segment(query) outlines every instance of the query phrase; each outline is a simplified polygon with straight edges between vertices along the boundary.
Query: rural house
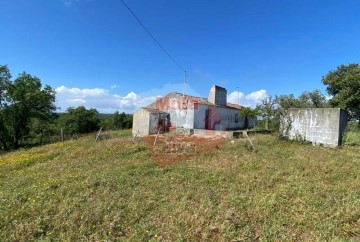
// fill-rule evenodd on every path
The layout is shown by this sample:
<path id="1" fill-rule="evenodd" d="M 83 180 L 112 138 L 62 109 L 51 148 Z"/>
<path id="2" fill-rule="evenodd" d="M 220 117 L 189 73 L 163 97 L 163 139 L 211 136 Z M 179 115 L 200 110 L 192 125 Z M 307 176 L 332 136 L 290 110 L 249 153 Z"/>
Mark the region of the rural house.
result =
<path id="1" fill-rule="evenodd" d="M 209 98 L 196 97 L 174 92 L 172 92 L 165 96 L 157 99 L 156 101 L 146 107 L 140 109 L 133 114 L 133 136 L 142 136 L 159 133 L 164 133 L 170 131 L 175 131 L 178 133 L 190 134 L 198 130 L 216 130 L 220 131 L 231 130 L 236 130 L 254 127 L 257 122 L 256 117 L 251 117 L 245 118 L 239 116 L 240 105 L 236 104 L 227 103 L 227 89 L 215 85 L 210 89 Z"/>

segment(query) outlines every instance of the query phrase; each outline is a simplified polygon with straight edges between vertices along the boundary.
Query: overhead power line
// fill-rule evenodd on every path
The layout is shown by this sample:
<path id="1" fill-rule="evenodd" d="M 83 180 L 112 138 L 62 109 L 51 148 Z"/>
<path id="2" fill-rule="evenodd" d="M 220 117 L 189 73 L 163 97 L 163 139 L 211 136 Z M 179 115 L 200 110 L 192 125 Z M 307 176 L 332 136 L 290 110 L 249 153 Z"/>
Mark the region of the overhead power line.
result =
<path id="1" fill-rule="evenodd" d="M 177 66 L 183 71 L 186 72 L 184 68 L 171 56 L 153 35 L 146 27 L 142 22 L 128 6 L 124 1 L 125 0 L 121 0 L 121 1 L 124 5 L 138 22 L 142 27 L 148 34 L 158 46 Z"/>

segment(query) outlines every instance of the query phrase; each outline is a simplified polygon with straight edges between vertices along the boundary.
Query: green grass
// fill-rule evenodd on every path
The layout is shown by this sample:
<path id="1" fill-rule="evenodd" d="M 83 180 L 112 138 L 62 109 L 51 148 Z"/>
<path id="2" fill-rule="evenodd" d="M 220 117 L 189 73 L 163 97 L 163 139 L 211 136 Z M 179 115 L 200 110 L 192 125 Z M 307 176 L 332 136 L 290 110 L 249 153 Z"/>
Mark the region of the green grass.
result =
<path id="1" fill-rule="evenodd" d="M 360 132 L 351 131 L 347 131 L 344 136 L 343 139 L 343 141 L 344 145 L 349 146 L 360 146 Z"/>
<path id="2" fill-rule="evenodd" d="M 353 122 L 349 122 L 344 134 L 343 139 L 342 141 L 345 146 L 360 146 L 360 127 L 358 123 Z"/>
<path id="3" fill-rule="evenodd" d="M 236 140 L 234 144 L 227 142 L 223 148 L 213 153 L 197 157 L 193 160 L 164 168 L 154 166 L 145 145 L 140 139 L 133 144 L 129 131 L 108 132 L 109 139 L 94 143 L 95 134 L 77 139 L 9 153 L 0 156 L 0 241 L 159 241 L 327 241 L 360 241 L 360 146 L 331 149 L 278 140 L 275 136 L 267 135 L 251 136 L 256 149 L 251 150 L 245 139 Z"/>

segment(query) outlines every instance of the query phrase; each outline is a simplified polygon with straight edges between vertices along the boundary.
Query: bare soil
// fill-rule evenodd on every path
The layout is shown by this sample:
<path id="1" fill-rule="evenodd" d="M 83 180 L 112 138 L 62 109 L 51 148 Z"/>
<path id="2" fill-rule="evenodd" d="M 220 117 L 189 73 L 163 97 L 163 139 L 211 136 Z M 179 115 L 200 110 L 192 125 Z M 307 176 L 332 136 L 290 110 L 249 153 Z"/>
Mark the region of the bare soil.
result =
<path id="1" fill-rule="evenodd" d="M 162 167 L 174 164 L 180 162 L 191 160 L 195 157 L 213 152 L 222 147 L 225 143 L 225 139 L 220 137 L 204 137 L 197 135 L 175 135 L 172 136 L 168 135 L 159 135 L 154 146 L 156 135 L 145 136 L 144 138 L 151 156 L 156 165 Z"/>

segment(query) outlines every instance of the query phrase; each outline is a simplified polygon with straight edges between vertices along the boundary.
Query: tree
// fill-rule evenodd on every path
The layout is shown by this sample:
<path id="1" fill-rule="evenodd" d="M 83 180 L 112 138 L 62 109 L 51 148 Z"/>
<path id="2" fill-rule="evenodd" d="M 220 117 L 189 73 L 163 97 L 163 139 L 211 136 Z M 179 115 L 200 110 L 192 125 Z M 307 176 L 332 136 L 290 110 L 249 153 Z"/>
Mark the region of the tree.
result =
<path id="1" fill-rule="evenodd" d="M 260 112 L 258 107 L 254 109 L 253 109 L 249 107 L 241 107 L 241 109 L 239 111 L 240 116 L 241 116 L 245 118 L 245 129 L 249 128 L 248 127 L 248 117 L 255 116 L 261 115 L 260 114 Z"/>
<path id="2" fill-rule="evenodd" d="M 288 94 L 290 95 L 280 95 L 275 97 L 276 101 L 280 108 L 286 109 L 293 108 L 297 107 L 297 108 L 301 107 L 299 100 L 292 94 Z"/>
<path id="3" fill-rule="evenodd" d="M 321 91 L 317 89 L 311 92 L 306 91 L 304 92 L 297 98 L 292 94 L 288 95 L 284 95 L 276 96 L 276 102 L 280 107 L 284 109 L 293 108 L 323 108 L 328 106 L 328 103 L 326 97 L 320 92 Z"/>
<path id="4" fill-rule="evenodd" d="M 321 91 L 317 89 L 311 92 L 306 91 L 301 94 L 298 99 L 298 103 L 300 107 L 309 108 L 323 108 L 328 107 L 328 103 L 325 95 L 324 95 L 320 92 Z"/>
<path id="5" fill-rule="evenodd" d="M 329 104 L 333 107 L 337 107 L 342 108 L 348 111 L 351 117 L 360 120 L 360 64 L 350 64 L 348 65 L 342 65 L 338 66 L 336 70 L 328 72 L 322 79 L 323 84 L 327 85 L 327 92 L 333 97 L 329 100 Z"/>
<path id="6" fill-rule="evenodd" d="M 5 125 L 5 109 L 7 105 L 6 104 L 6 87 L 9 85 L 11 77 L 10 71 L 6 65 L 2 66 L 0 64 L 0 143 L 4 149 L 7 149 L 7 141 L 9 140 L 8 133 L 7 129 Z"/>
<path id="7" fill-rule="evenodd" d="M 276 99 L 273 99 L 272 96 L 268 96 L 262 100 L 262 104 L 258 105 L 257 105 L 256 109 L 258 110 L 260 114 L 265 120 L 265 129 L 269 129 L 269 120 L 273 118 L 276 113 L 275 105 L 276 103 Z"/>
<path id="8" fill-rule="evenodd" d="M 44 120 L 37 118 L 31 118 L 29 125 L 29 137 L 31 141 L 32 144 L 43 144 L 50 141 L 50 137 L 55 135 L 58 136 L 59 132 L 59 125 L 57 124 L 58 114 L 54 113 L 50 117 L 45 120 Z"/>
<path id="9" fill-rule="evenodd" d="M 126 114 L 125 116 L 123 129 L 128 129 L 132 128 L 133 122 L 133 115 L 131 114 Z"/>
<path id="10" fill-rule="evenodd" d="M 87 133 L 95 131 L 99 129 L 100 123 L 99 114 L 97 110 L 95 109 L 91 109 L 87 110 L 84 106 L 80 106 L 76 108 L 72 107 L 68 108 L 66 113 L 60 116 L 60 121 L 66 130 L 72 134 Z"/>
<path id="11" fill-rule="evenodd" d="M 126 119 L 126 114 L 124 112 L 120 114 L 117 110 L 113 115 L 113 128 L 116 129 L 123 129 L 124 127 L 125 117 Z"/>
<path id="12" fill-rule="evenodd" d="M 1 71 L 1 97 L 0 126 L 1 132 L 6 133 L 4 143 L 4 138 L 2 138 L 2 145 L 5 149 L 7 147 L 7 143 L 11 143 L 13 148 L 18 148 L 21 140 L 29 133 L 29 125 L 31 118 L 37 118 L 45 121 L 52 113 L 55 109 L 55 92 L 51 87 L 47 85 L 43 88 L 40 79 L 34 76 L 34 77 L 24 72 L 19 75 L 14 82 L 10 80 L 11 75 L 6 66 L 0 66 Z"/>

